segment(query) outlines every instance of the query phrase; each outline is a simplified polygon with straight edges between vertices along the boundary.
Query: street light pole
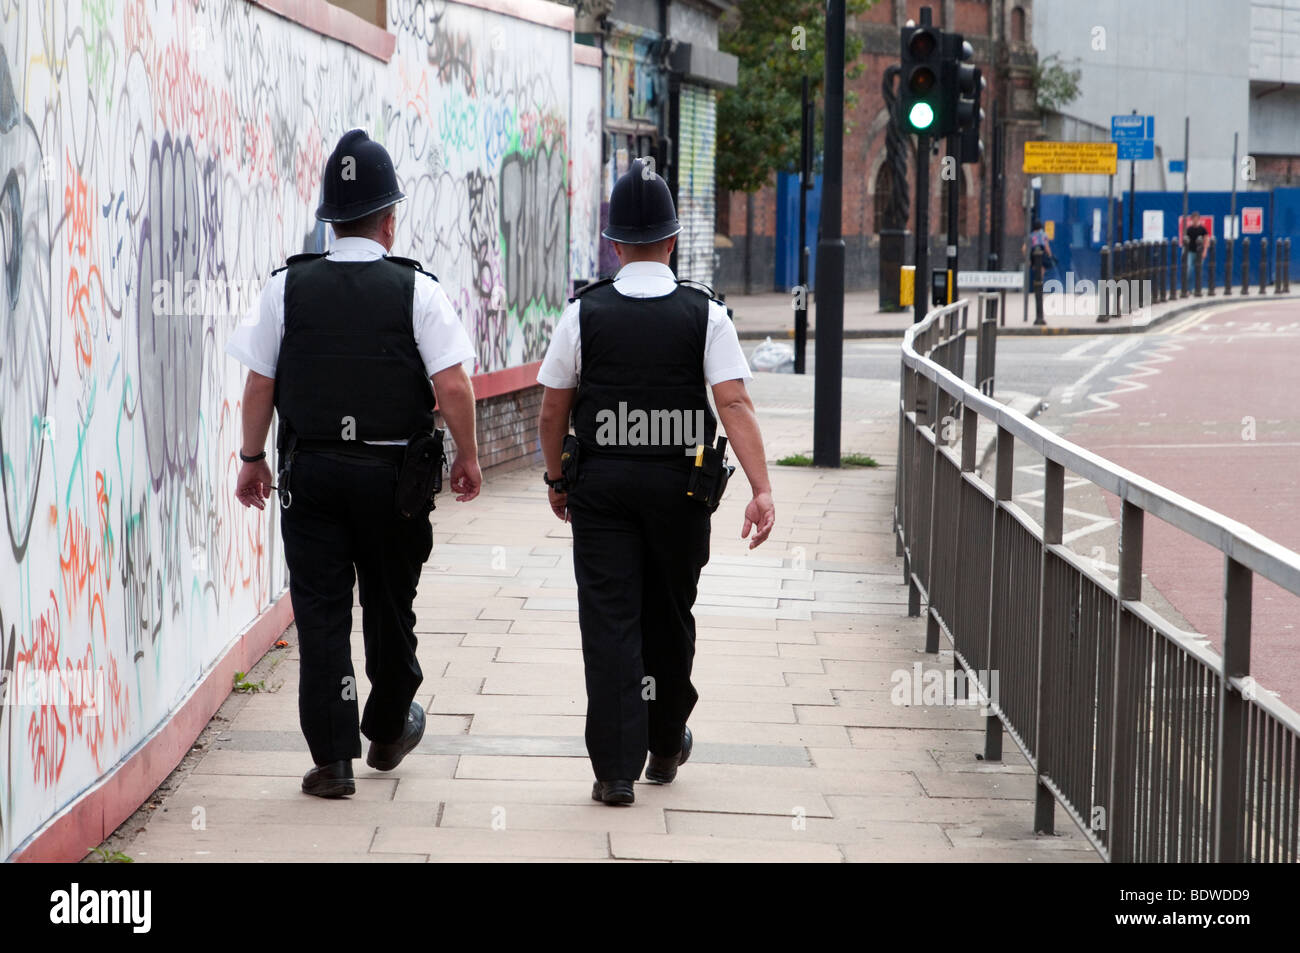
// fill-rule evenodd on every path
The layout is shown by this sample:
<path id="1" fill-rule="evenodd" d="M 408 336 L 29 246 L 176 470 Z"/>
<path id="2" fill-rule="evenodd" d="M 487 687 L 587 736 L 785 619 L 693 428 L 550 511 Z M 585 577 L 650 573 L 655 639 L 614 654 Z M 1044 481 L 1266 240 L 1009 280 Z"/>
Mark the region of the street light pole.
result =
<path id="1" fill-rule="evenodd" d="M 841 432 L 845 247 L 842 235 L 842 171 L 846 12 L 846 0 L 827 0 L 825 68 L 825 106 L 823 180 L 816 280 L 817 331 L 814 403 L 814 466 L 839 468 Z"/>

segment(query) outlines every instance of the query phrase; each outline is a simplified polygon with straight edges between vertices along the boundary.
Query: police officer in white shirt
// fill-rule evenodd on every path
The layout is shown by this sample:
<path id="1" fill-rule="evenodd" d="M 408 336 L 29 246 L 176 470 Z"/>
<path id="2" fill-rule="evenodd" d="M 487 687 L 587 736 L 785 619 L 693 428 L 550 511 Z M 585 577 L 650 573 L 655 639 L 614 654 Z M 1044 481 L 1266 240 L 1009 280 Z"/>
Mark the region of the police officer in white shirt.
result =
<path id="1" fill-rule="evenodd" d="M 551 508 L 557 517 L 571 521 L 587 695 L 586 741 L 595 777 L 592 799 L 608 804 L 631 804 L 644 766 L 647 780 L 668 784 L 689 756 L 693 740 L 686 722 L 699 696 L 690 681 L 695 641 L 694 604 L 700 572 L 708 560 L 711 510 L 686 495 L 697 446 L 713 446 L 718 423 L 709 404 L 708 389 L 752 491 L 740 535 L 754 548 L 769 537 L 775 516 L 762 439 L 745 383 L 752 375 L 724 305 L 706 288 L 679 282 L 668 265 L 680 227 L 666 182 L 638 159 L 613 187 L 606 238 L 613 242 L 622 265 L 616 276 L 584 287 L 561 316 L 537 379 L 545 388 L 539 423 Z M 578 445 L 578 473 L 572 486 L 564 476 L 561 455 L 571 418 Z"/>
<path id="2" fill-rule="evenodd" d="M 456 447 L 449 482 L 461 503 L 476 498 L 480 486 L 473 389 L 465 366 L 476 354 L 441 285 L 414 261 L 386 256 L 394 241 L 395 204 L 403 199 L 388 152 L 359 129 L 346 132 L 327 161 L 317 219 L 332 223 L 337 240 L 326 254 L 294 255 L 265 285 L 258 303 L 231 337 L 226 352 L 249 368 L 242 403 L 243 440 L 236 496 L 243 505 L 263 509 L 274 485 L 264 449 L 274 409 L 278 412 L 281 522 L 300 652 L 299 719 L 315 764 L 303 777 L 303 792 L 327 798 L 356 793 L 352 761 L 361 755 L 359 731 L 371 740 L 366 763 L 378 770 L 392 770 L 423 737 L 426 716 L 414 697 L 423 677 L 416 656 L 413 601 L 422 566 L 432 550 L 431 503 L 419 483 L 415 506 L 404 516 L 397 505 L 399 477 L 409 451 L 430 444 L 436 402 Z M 359 590 L 370 693 L 360 719 L 350 647 L 354 578 Z"/>

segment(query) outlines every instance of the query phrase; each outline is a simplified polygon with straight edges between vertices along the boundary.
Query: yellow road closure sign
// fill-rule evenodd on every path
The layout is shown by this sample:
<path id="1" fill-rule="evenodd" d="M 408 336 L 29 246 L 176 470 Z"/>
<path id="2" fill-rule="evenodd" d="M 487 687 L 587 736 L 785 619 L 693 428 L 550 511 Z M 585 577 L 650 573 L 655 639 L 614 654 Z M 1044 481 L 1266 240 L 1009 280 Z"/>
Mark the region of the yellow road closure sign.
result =
<path id="1" fill-rule="evenodd" d="M 1117 145 L 1112 142 L 1073 142 L 1027 141 L 1024 145 L 1023 172 L 1029 174 L 1116 174 Z"/>

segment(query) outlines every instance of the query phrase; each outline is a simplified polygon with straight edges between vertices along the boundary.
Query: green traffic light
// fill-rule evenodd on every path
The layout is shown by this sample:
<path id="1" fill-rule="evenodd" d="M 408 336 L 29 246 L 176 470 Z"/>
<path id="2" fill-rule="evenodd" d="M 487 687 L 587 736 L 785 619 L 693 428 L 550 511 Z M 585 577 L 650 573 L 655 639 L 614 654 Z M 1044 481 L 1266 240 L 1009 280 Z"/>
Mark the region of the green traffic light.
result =
<path id="1" fill-rule="evenodd" d="M 914 129 L 921 130 L 927 129 L 933 124 L 935 116 L 933 108 L 927 103 L 922 101 L 914 104 L 911 108 L 908 116 L 909 122 Z"/>

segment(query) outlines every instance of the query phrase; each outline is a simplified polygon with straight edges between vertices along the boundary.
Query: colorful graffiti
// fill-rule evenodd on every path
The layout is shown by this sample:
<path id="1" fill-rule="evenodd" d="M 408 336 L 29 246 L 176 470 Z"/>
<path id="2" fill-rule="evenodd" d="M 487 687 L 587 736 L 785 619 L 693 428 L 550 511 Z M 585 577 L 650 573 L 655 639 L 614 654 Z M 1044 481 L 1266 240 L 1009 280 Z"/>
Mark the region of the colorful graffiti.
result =
<path id="1" fill-rule="evenodd" d="M 389 0 L 388 14 L 397 49 L 388 63 L 239 0 L 52 0 L 43 4 L 0 2 L 0 471 L 6 545 L 0 546 L 0 691 L 10 698 L 38 683 L 49 693 L 40 704 L 0 704 L 0 859 L 10 856 L 43 822 L 93 784 L 165 718 L 245 625 L 284 588 L 274 513 L 243 510 L 230 496 L 238 461 L 242 371 L 223 351 L 250 300 L 214 298 L 194 309 L 159 288 L 256 285 L 290 253 L 324 247 L 327 233 L 313 218 L 324 157 L 343 130 L 363 126 L 392 152 L 408 200 L 399 207 L 396 253 L 418 258 L 439 277 L 476 342 L 478 372 L 540 359 L 569 290 L 569 269 L 596 256 L 595 220 L 589 209 L 570 235 L 570 182 L 598 175 L 599 153 L 571 156 L 572 35 L 564 30 L 442 0 Z"/>
<path id="2" fill-rule="evenodd" d="M 602 195 L 601 175 L 602 127 L 600 108 L 601 70 L 594 66 L 576 66 L 574 72 L 572 105 L 570 126 L 569 185 L 570 231 L 570 272 L 573 279 L 594 280 L 599 276 L 598 241 L 600 206 Z"/>

